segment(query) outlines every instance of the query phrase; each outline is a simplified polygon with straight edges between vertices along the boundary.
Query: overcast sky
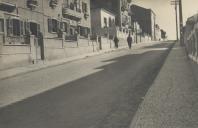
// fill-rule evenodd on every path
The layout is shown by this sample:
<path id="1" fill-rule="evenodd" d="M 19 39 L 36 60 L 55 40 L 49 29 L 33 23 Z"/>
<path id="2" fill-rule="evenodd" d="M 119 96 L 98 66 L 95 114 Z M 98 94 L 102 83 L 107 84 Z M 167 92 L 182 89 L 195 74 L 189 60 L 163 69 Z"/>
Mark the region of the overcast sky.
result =
<path id="1" fill-rule="evenodd" d="M 176 35 L 175 24 L 175 11 L 174 7 L 170 5 L 170 1 L 173 1 L 171 0 L 133 0 L 134 2 L 132 3 L 139 5 L 140 5 L 146 8 L 150 8 L 156 13 L 157 17 L 157 22 L 160 26 L 160 27 L 166 31 L 169 39 L 175 39 Z M 183 13 L 184 23 L 185 25 L 185 21 L 186 23 L 187 18 L 197 13 L 198 13 L 198 0 L 182 0 L 183 2 Z"/>

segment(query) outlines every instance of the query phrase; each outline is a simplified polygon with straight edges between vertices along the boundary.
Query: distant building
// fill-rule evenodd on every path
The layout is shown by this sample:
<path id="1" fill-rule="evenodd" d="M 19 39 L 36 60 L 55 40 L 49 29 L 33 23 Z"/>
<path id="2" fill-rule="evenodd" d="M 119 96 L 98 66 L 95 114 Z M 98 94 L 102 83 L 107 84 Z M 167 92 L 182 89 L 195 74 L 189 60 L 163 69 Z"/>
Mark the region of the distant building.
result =
<path id="1" fill-rule="evenodd" d="M 104 36 L 108 36 L 106 35 L 112 36 L 114 35 L 114 31 L 113 30 L 115 26 L 115 14 L 114 14 L 111 12 L 105 9 L 101 8 L 97 8 L 95 9 L 91 9 L 91 22 L 92 34 L 96 36 L 97 35 Z"/>
<path id="2" fill-rule="evenodd" d="M 128 35 L 129 32 L 131 32 L 131 17 L 129 11 L 130 13 L 130 0 L 91 0 L 91 10 L 99 8 L 104 8 L 102 9 L 108 10 L 114 14 L 115 14 L 115 19 L 116 31 L 120 31 L 115 33 L 118 35 L 122 35 L 124 34 L 125 36 L 122 37 L 126 37 L 126 35 Z M 123 34 L 119 34 L 120 33 L 121 33 Z"/>
<path id="3" fill-rule="evenodd" d="M 156 40 L 156 15 L 151 9 L 147 9 L 139 6 L 137 5 L 131 5 L 131 10 L 132 16 L 131 20 L 132 18 L 132 23 L 137 22 L 138 22 L 142 30 L 143 35 L 144 34 L 147 34 L 152 37 L 151 38 L 152 40 Z"/>

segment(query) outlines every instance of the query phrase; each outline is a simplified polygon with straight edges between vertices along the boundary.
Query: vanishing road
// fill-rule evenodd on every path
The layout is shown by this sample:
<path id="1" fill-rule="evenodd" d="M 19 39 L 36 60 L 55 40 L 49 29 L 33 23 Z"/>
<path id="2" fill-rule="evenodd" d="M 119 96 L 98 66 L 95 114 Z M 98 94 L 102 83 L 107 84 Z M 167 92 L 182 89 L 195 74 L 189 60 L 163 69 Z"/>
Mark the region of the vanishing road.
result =
<path id="1" fill-rule="evenodd" d="M 162 42 L 130 50 L 127 49 L 91 57 L 84 59 L 37 71 L 2 80 L 0 80 L 0 128 L 125 128 L 129 127 L 138 108 L 161 68 L 168 54 L 173 42 Z"/>

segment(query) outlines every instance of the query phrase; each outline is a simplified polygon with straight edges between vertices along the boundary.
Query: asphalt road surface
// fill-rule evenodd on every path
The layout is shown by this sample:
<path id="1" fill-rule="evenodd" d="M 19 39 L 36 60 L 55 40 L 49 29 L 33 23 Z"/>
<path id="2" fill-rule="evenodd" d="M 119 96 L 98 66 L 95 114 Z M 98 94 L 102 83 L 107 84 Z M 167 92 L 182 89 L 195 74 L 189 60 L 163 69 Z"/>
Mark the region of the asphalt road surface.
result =
<path id="1" fill-rule="evenodd" d="M 9 88 L 16 86 L 16 91 L 24 90 L 24 94 L 29 93 L 37 87 L 41 87 L 41 89 L 37 88 L 38 94 L 34 93 L 30 94 L 29 98 L 4 106 L 0 108 L 0 128 L 125 128 L 129 127 L 138 108 L 152 84 L 163 64 L 173 43 L 161 42 L 163 43 L 134 50 L 124 50 L 102 55 L 96 56 L 81 60 L 34 72 L 18 76 L 0 81 L 0 85 L 6 86 Z M 15 97 L 14 91 L 4 95 L 6 95 Z M 19 97 L 23 94 L 20 92 Z M 70 81 L 66 80 L 70 77 Z M 43 90 L 42 93 L 38 91 Z M 46 87 L 47 89 L 42 89 Z"/>

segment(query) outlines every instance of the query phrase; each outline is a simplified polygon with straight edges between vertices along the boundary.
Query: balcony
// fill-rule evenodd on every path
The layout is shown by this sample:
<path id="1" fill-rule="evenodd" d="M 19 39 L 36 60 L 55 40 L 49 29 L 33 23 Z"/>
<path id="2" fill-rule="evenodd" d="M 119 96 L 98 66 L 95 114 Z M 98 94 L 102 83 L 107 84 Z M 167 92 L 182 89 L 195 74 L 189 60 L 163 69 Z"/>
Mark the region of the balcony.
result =
<path id="1" fill-rule="evenodd" d="M 0 10 L 2 11 L 13 12 L 16 8 L 16 6 L 17 5 L 6 2 L 0 2 Z"/>
<path id="2" fill-rule="evenodd" d="M 27 4 L 28 8 L 33 9 L 35 9 L 38 5 L 38 1 L 36 0 L 27 0 Z"/>
<path id="3" fill-rule="evenodd" d="M 69 5 L 71 6 L 65 5 L 63 5 L 63 10 L 62 8 L 63 13 L 63 17 L 78 21 L 80 21 L 81 20 L 83 16 L 80 9 L 75 9 L 73 6 Z"/>
<path id="4" fill-rule="evenodd" d="M 87 19 L 89 16 L 88 12 L 85 12 L 84 14 L 84 18 Z"/>

